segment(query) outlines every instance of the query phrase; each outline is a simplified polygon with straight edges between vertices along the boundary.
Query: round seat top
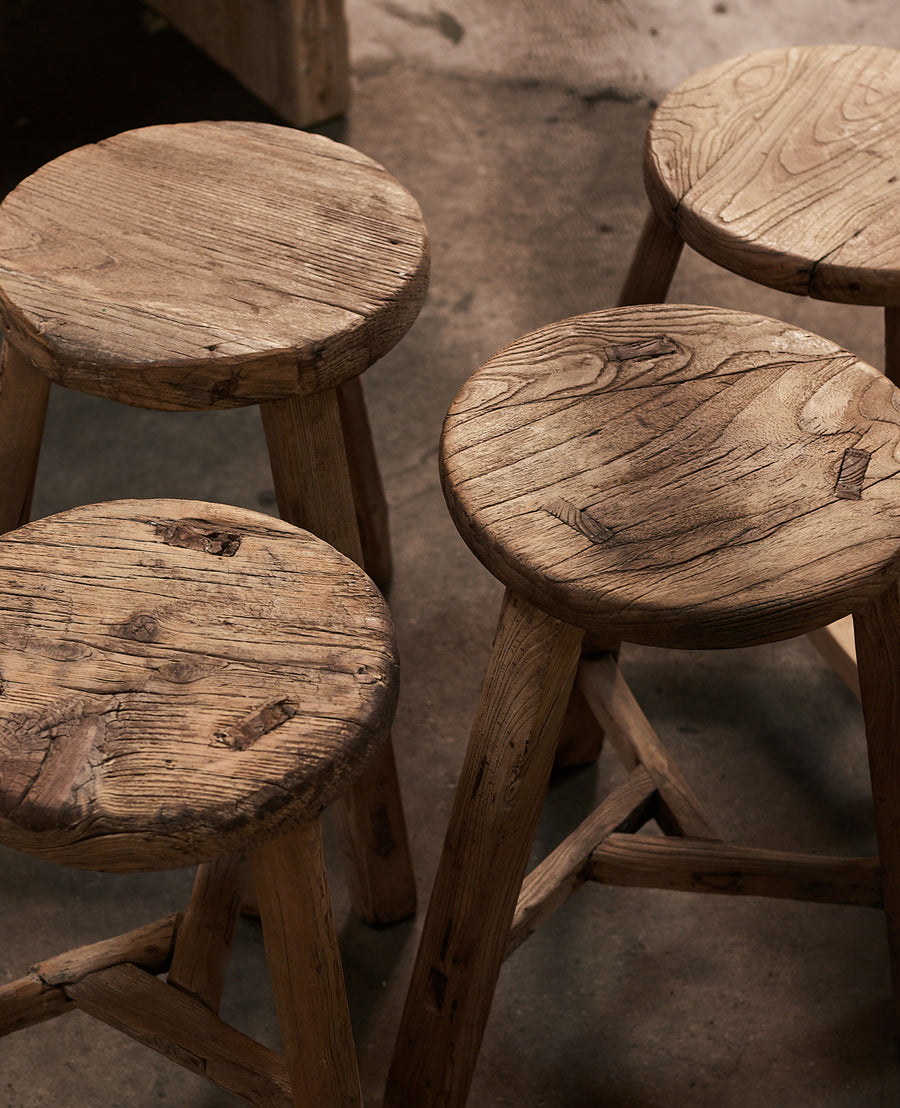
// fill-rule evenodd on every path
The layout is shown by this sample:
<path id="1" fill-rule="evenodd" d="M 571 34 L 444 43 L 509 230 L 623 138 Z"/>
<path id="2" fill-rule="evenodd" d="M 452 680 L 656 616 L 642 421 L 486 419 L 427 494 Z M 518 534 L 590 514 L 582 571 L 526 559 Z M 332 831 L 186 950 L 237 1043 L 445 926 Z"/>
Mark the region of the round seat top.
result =
<path id="1" fill-rule="evenodd" d="M 426 293 L 429 253 L 426 233 L 417 203 L 380 165 L 343 144 L 285 127 L 249 122 L 198 122 L 136 129 L 62 155 L 28 177 L 0 203 L 0 315 L 13 340 L 50 378 L 82 391 L 160 410 L 232 407 L 320 391 L 361 373 L 399 340 L 414 320 Z"/>
<path id="2" fill-rule="evenodd" d="M 395 705 L 397 668 L 392 626 L 384 602 L 361 569 L 310 534 L 264 514 L 203 503 L 176 501 L 125 501 L 79 508 L 26 525 L 0 539 L 0 843 L 75 867 L 117 871 L 160 869 L 191 864 L 263 842 L 312 817 L 360 774 L 386 734 Z"/>
<path id="3" fill-rule="evenodd" d="M 800 634 L 840 618 L 878 594 L 900 574 L 900 393 L 883 375 L 831 342 L 771 319 L 718 309 L 666 305 L 597 312 L 543 328 L 500 352 L 468 380 L 450 408 L 442 440 L 442 481 L 456 527 L 485 566 L 509 588 L 566 622 L 650 645 L 712 647 L 747 645 Z"/>
<path id="4" fill-rule="evenodd" d="M 876 305 L 900 305 L 900 225 L 896 215 L 900 198 L 900 51 L 872 46 L 814 46 L 760 51 L 722 62 L 692 77 L 663 98 L 651 122 L 645 146 L 645 184 L 653 208 L 691 247 L 725 268 L 773 288 L 832 301 Z"/>

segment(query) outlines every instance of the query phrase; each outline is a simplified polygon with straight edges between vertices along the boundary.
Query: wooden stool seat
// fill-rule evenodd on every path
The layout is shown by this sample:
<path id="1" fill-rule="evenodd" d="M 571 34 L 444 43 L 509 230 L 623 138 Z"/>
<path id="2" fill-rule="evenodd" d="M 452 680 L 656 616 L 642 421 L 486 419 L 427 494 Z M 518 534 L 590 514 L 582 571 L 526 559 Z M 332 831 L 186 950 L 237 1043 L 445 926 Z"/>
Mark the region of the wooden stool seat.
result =
<path id="1" fill-rule="evenodd" d="M 280 515 L 364 565 L 382 591 L 390 586 L 391 564 L 387 509 L 359 376 L 401 338 L 417 315 L 428 286 L 428 238 L 417 203 L 382 167 L 360 153 L 323 137 L 261 123 L 200 122 L 140 128 L 64 154 L 32 174 L 0 203 L 0 316 L 4 329 L 0 378 L 0 534 L 28 521 L 50 381 L 87 393 L 157 410 L 212 410 L 259 404 Z M 339 804 L 339 818 L 354 906 L 361 918 L 376 924 L 404 919 L 414 911 L 416 892 L 391 741 L 387 741 L 370 771 Z"/>
<path id="2" fill-rule="evenodd" d="M 27 178 L 0 203 L 0 301 L 12 343 L 52 380 L 88 393 L 154 409 L 229 408 L 323 391 L 358 375 L 390 349 L 415 320 L 426 290 L 428 252 L 421 215 L 413 198 L 377 162 L 323 137 L 261 123 L 208 122 L 157 126 L 127 132 L 58 157 Z"/>
<path id="3" fill-rule="evenodd" d="M 318 812 L 362 772 L 389 730 L 397 695 L 397 659 L 390 616 L 379 594 L 358 567 L 312 535 L 259 513 L 195 502 L 127 501 L 81 508 L 32 523 L 0 540 L 0 843 L 69 866 L 129 873 L 219 860 L 202 868 L 191 907 L 177 927 L 156 926 L 148 950 L 148 931 L 118 938 L 69 960 L 83 971 L 72 979 L 25 979 L 0 988 L 0 1029 L 10 1031 L 78 1005 L 188 1065 L 207 1075 L 244 1096 L 252 1084 L 282 1083 L 280 1099 L 251 1102 L 285 1102 L 284 1082 L 268 1053 L 214 1018 L 238 900 L 224 875 L 236 871 L 229 854 L 250 851 L 296 1105 L 361 1103 L 322 862 Z M 246 1055 L 219 1071 L 218 1033 L 226 1046 Z M 191 1042 L 177 1043 L 180 1011 Z M 319 988 L 325 996 L 304 1009 L 306 994 Z M 248 1078 L 262 1057 L 266 1079 Z M 168 986 L 155 979 L 161 965 L 170 972 Z M 148 975 L 134 968 L 149 960 L 157 961 Z M 197 1057 L 195 1036 L 211 1035 Z"/>
<path id="4" fill-rule="evenodd" d="M 883 47 L 829 45 L 766 50 L 730 59 L 694 75 L 663 98 L 649 126 L 645 148 L 645 187 L 654 212 L 697 252 L 729 270 L 775 289 L 830 301 L 881 306 L 900 306 L 900 234 L 896 219 L 900 177 L 900 51 Z"/>
<path id="5" fill-rule="evenodd" d="M 895 390 L 883 376 L 836 345 L 776 321 L 728 311 L 686 306 L 663 306 L 600 312 L 546 327 L 500 353 L 474 374 L 448 414 L 443 441 L 443 484 L 455 523 L 484 565 L 503 583 L 560 619 L 635 642 L 684 647 L 746 645 L 802 633 L 847 613 L 853 604 L 882 591 L 900 555 L 900 491 L 894 482 L 900 421 Z"/>
<path id="6" fill-rule="evenodd" d="M 644 183 L 651 207 L 619 298 L 622 305 L 665 301 L 684 243 L 723 268 L 774 289 L 829 301 L 884 307 L 885 374 L 900 385 L 900 239 L 895 216 L 900 178 L 900 51 L 877 46 L 829 45 L 765 50 L 730 59 L 692 76 L 662 99 L 649 125 L 645 140 Z M 853 631 L 847 620 L 816 631 L 810 638 L 851 689 L 860 693 Z"/>
<path id="7" fill-rule="evenodd" d="M 832 343 L 770 319 L 718 309 L 661 305 L 598 312 L 546 327 L 502 350 L 463 385 L 447 416 L 442 442 L 442 478 L 450 511 L 464 540 L 507 589 L 437 872 L 387 1085 L 385 1108 L 458 1108 L 465 1104 L 501 964 L 555 909 L 588 881 L 731 895 L 748 894 L 884 908 L 898 1002 L 900 998 L 900 746 L 900 392 L 882 375 Z M 802 633 L 849 612 L 855 619 L 880 858 L 849 858 L 782 852 L 725 842 L 631 692 L 612 652 L 581 655 L 585 632 L 664 647 L 720 648 L 772 641 Z M 573 690 L 600 724 L 628 775 L 550 854 L 525 871 Z"/>

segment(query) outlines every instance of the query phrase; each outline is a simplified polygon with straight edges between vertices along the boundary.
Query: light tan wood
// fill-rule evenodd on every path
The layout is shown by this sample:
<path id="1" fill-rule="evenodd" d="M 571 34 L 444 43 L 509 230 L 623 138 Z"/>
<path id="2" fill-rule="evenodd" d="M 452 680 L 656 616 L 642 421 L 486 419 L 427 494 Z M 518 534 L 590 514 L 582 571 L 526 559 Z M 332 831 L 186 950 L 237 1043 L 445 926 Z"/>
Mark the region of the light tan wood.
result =
<path id="1" fill-rule="evenodd" d="M 598 312 L 544 328 L 501 351 L 464 384 L 449 412 L 442 442 L 442 480 L 452 516 L 469 547 L 506 587 L 506 596 L 436 878 L 390 1072 L 386 1108 L 464 1106 L 502 959 L 587 879 L 625 885 L 782 897 L 885 908 L 899 999 L 900 897 L 900 551 L 898 544 L 900 393 L 883 375 L 829 342 L 774 321 L 716 309 L 664 305 Z M 855 616 L 881 859 L 822 857 L 725 844 L 632 694 L 612 653 L 581 657 L 576 686 L 631 776 L 521 883 L 546 769 L 524 769 L 545 759 L 551 730 L 534 734 L 535 702 L 570 697 L 571 671 L 546 664 L 552 637 L 583 628 L 655 645 L 722 647 L 776 640 L 849 611 Z M 663 834 L 637 833 L 654 818 Z M 518 903 L 513 913 L 510 888 L 519 880 Z"/>
<path id="2" fill-rule="evenodd" d="M 859 698 L 860 690 L 852 616 L 848 616 L 827 627 L 809 633 L 808 638 L 851 691 Z"/>
<path id="3" fill-rule="evenodd" d="M 48 399 L 49 381 L 45 376 L 33 368 L 27 359 L 18 353 L 10 341 L 5 340 L 0 347 L 0 474 L 4 475 L 0 483 L 0 533 L 11 530 L 28 521 Z"/>
<path id="4" fill-rule="evenodd" d="M 500 616 L 493 653 L 476 714 L 418 952 L 387 1086 L 385 1108 L 458 1105 L 465 1102 L 548 780 L 580 650 L 581 632 L 540 613 L 527 602 L 507 593 Z"/>
<path id="5" fill-rule="evenodd" d="M 283 1108 L 292 1104 L 290 1085 L 283 1057 L 223 1022 L 199 1001 L 132 966 L 123 964 L 91 974 L 66 989 L 68 995 L 80 1009 L 254 1105 Z"/>
<path id="6" fill-rule="evenodd" d="M 693 249 L 725 268 L 773 288 L 832 301 L 874 305 L 900 305 L 900 235 L 895 216 L 900 160 L 900 51 L 874 46 L 831 45 L 768 50 L 733 58 L 694 75 L 663 98 L 651 122 L 645 146 L 645 185 L 652 206 Z"/>
<path id="7" fill-rule="evenodd" d="M 303 397 L 294 397 L 261 406 L 261 411 L 271 460 L 277 503 L 282 517 L 315 533 L 361 565 L 362 551 L 342 429 L 340 403 L 335 391 Z M 388 738 L 379 750 L 367 774 L 339 799 L 335 810 L 353 906 L 358 915 L 369 923 L 396 922 L 414 913 L 416 904 L 416 889 L 392 744 Z"/>
<path id="8" fill-rule="evenodd" d="M 651 210 L 647 216 L 618 299 L 619 306 L 659 303 L 665 301 L 683 249 L 683 240 L 671 225 Z"/>
<path id="9" fill-rule="evenodd" d="M 164 972 L 168 966 L 180 915 L 173 915 L 114 938 L 69 951 L 59 956 L 45 960 L 24 977 L 0 986 L 0 1037 L 67 1012 L 73 1008 L 73 1004 L 65 992 L 65 987 L 98 970 L 124 962 L 133 963 L 153 974 Z"/>
<path id="10" fill-rule="evenodd" d="M 644 767 L 640 766 L 633 770 L 626 781 L 616 789 L 552 852 L 529 873 L 522 884 L 508 938 L 505 954 L 506 958 L 525 941 L 543 921 L 588 879 L 587 867 L 596 846 L 618 829 L 634 829 L 646 821 L 650 802 L 657 788 Z"/>
<path id="11" fill-rule="evenodd" d="M 218 1011 L 225 985 L 227 965 L 237 920 L 240 914 L 243 879 L 243 865 L 240 856 L 228 855 L 198 867 L 191 899 L 180 923 L 166 982 L 200 1000 L 213 1012 Z"/>
<path id="12" fill-rule="evenodd" d="M 615 885 L 734 895 L 766 896 L 824 903 L 853 904 L 876 908 L 882 908 L 881 884 L 878 859 L 829 857 L 734 846 L 730 844 L 647 835 L 611 834 L 592 852 L 586 875 L 594 880 Z"/>
<path id="13" fill-rule="evenodd" d="M 383 600 L 358 568 L 314 537 L 270 516 L 221 506 L 179 501 L 121 502 L 78 509 L 32 523 L 0 540 L 0 604 L 4 612 L 0 665 L 4 687 L 0 707 L 0 834 L 7 845 L 74 866 L 114 870 L 136 870 L 189 864 L 242 849 L 260 836 L 271 837 L 307 818 L 336 796 L 375 754 L 391 717 L 396 695 L 396 659 L 392 626 Z M 353 634 L 352 663 L 347 652 L 348 632 Z"/>
<path id="14" fill-rule="evenodd" d="M 451 407 L 443 434 L 442 477 L 452 516 L 475 554 L 499 580 L 558 617 L 632 641 L 671 646 L 737 646 L 797 635 L 841 617 L 880 590 L 900 550 L 899 413 L 893 388 L 882 375 L 832 343 L 773 320 L 719 309 L 663 305 L 598 312 L 541 329 L 500 352 L 467 381 Z"/>
<path id="15" fill-rule="evenodd" d="M 417 315 L 427 284 L 429 246 L 416 202 L 381 166 L 350 148 L 319 136 L 259 123 L 206 122 L 151 127 L 128 132 L 60 156 L 28 177 L 0 203 L 0 311 L 16 345 L 53 380 L 88 393 L 151 408 L 198 409 L 235 407 L 329 388 L 361 373 L 399 340 Z"/>
<path id="16" fill-rule="evenodd" d="M 266 950 L 296 1108 L 308 1106 L 363 1106 L 340 957 L 324 865 L 320 823 L 317 819 L 290 834 L 256 849 L 251 857 Z"/>
<path id="17" fill-rule="evenodd" d="M 341 0 L 156 0 L 151 5 L 166 16 L 176 27 L 281 116 L 301 128 L 345 112 L 350 96 L 347 30 Z"/>
<path id="18" fill-rule="evenodd" d="M 392 562 L 388 523 L 388 506 L 378 466 L 377 457 L 362 386 L 361 378 L 353 378 L 338 387 L 339 408 L 362 553 L 362 564 L 382 592 L 387 593 L 392 579 Z"/>

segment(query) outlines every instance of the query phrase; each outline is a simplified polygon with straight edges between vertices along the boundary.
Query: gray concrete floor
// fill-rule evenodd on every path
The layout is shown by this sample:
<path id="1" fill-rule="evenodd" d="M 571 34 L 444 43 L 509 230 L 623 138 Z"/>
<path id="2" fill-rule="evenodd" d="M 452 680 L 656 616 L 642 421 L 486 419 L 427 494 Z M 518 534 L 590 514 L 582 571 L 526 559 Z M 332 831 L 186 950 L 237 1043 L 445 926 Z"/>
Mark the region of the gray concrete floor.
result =
<path id="1" fill-rule="evenodd" d="M 443 413 L 463 379 L 498 347 L 540 324 L 613 303 L 643 216 L 640 147 L 654 96 L 694 69 L 740 50 L 792 41 L 865 40 L 900 45 L 896 10 L 889 0 L 849 0 L 823 5 L 661 0 L 501 4 L 349 1 L 355 68 L 354 105 L 344 125 L 326 129 L 380 160 L 419 198 L 432 237 L 432 293 L 413 331 L 364 379 L 392 514 L 396 570 L 391 598 L 403 659 L 403 690 L 394 734 L 423 906 L 429 890 L 495 620 L 499 589 L 459 540 L 442 506 L 435 455 Z M 900 1104 L 882 919 L 869 910 L 589 887 L 566 904 L 503 969 L 471 1097 L 473 1108 L 549 1108 L 782 1105 L 845 1108 Z M 638 697 L 726 834 L 763 846 L 871 854 L 874 842 L 859 706 L 804 640 L 717 655 L 626 648 L 624 664 Z M 110 0 L 17 0 L 0 13 L 0 192 L 55 153 L 127 127 L 198 116 L 268 118 L 268 112 L 166 29 L 141 19 L 138 5 Z M 33 507 L 39 516 L 79 503 L 125 496 L 188 496 L 275 510 L 257 412 L 173 416 L 124 408 L 55 389 Z M 158 1103 L 215 1108 L 234 1099 L 78 1013 L 0 1041 L 0 1105 L 135 1108 Z M 163 915 L 181 905 L 191 884 L 189 872 L 129 878 L 67 872 L 0 851 L 0 983 L 20 975 L 33 961 Z M 333 891 L 367 1104 L 378 1104 L 418 936 L 417 922 L 376 932 L 352 917 L 332 846 Z M 879 313 L 780 297 L 686 256 L 671 299 L 752 309 L 808 326 L 880 364 Z M 258 926 L 242 921 L 224 1013 L 249 1033 L 277 1045 Z M 599 764 L 556 782 L 545 805 L 536 849 L 552 847 L 619 773 L 607 754 Z"/>

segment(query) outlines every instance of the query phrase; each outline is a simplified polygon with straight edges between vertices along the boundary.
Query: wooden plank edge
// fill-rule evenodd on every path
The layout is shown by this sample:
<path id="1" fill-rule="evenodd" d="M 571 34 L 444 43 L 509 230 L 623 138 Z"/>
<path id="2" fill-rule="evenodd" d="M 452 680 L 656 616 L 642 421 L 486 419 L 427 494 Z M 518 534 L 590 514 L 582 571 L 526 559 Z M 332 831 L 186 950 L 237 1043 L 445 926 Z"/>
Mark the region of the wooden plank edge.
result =
<path id="1" fill-rule="evenodd" d="M 283 1056 L 242 1033 L 216 1016 L 200 1001 L 131 965 L 118 965 L 91 974 L 66 988 L 67 994 L 81 1010 L 124 1033 L 222 1088 L 261 1108 L 289 1108 L 292 1103 L 289 1077 Z"/>
<path id="2" fill-rule="evenodd" d="M 619 787 L 550 854 L 528 874 L 522 885 L 507 942 L 504 958 L 508 958 L 537 928 L 543 921 L 588 879 L 584 870 L 596 845 L 614 831 L 629 829 L 640 825 L 655 793 L 655 786 L 646 769 L 639 765 Z"/>
<path id="3" fill-rule="evenodd" d="M 606 884 L 730 895 L 749 895 L 880 908 L 882 904 L 880 868 L 877 858 L 848 858 L 775 851 L 694 840 L 646 835 L 612 834 L 593 851 L 587 866 L 588 878 Z"/>
<path id="4" fill-rule="evenodd" d="M 66 1013 L 74 1006 L 63 988 L 91 973 L 124 962 L 132 962 L 153 974 L 166 972 L 181 918 L 179 913 L 103 941 L 73 949 L 38 964 L 25 976 L 0 987 L 0 1037 Z"/>

